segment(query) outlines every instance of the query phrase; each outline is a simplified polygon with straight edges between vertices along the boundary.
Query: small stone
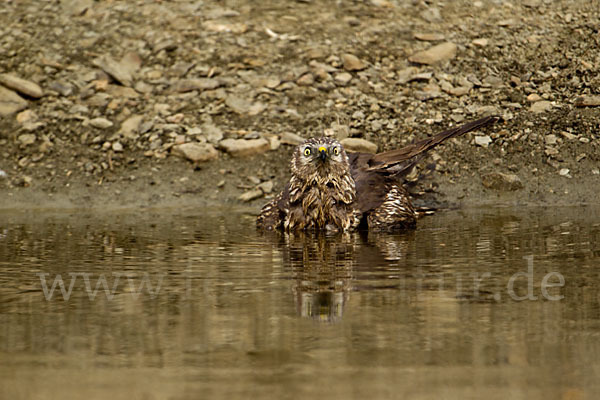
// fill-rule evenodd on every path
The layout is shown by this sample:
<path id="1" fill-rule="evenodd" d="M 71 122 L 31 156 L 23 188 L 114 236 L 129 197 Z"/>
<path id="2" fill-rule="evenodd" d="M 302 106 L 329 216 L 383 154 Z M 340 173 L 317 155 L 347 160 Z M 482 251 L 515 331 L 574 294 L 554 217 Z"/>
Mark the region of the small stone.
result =
<path id="1" fill-rule="evenodd" d="M 456 56 L 457 49 L 457 45 L 451 42 L 446 42 L 441 44 L 434 46 L 424 51 L 418 52 L 409 57 L 409 61 L 414 63 L 421 64 L 430 65 L 435 64 L 439 62 L 446 61 L 452 59 Z"/>
<path id="2" fill-rule="evenodd" d="M 34 98 L 39 98 L 43 96 L 43 92 L 40 86 L 35 83 L 15 76 L 11 74 L 5 74 L 0 74 L 0 83 L 7 87 L 27 96 Z"/>
<path id="3" fill-rule="evenodd" d="M 530 108 L 530 111 L 537 114 L 540 113 L 546 112 L 551 110 L 553 106 L 552 107 L 552 102 L 543 100 L 545 101 L 539 101 L 532 104 Z"/>
<path id="4" fill-rule="evenodd" d="M 544 139 L 545 139 L 546 146 L 547 145 L 554 145 L 557 143 L 557 139 L 556 135 L 552 134 L 548 134 L 550 135 L 546 135 Z"/>
<path id="5" fill-rule="evenodd" d="M 18 138 L 17 138 L 20 143 L 25 146 L 33 144 L 36 140 L 36 138 L 35 134 L 21 134 L 23 135 L 19 135 Z"/>
<path id="6" fill-rule="evenodd" d="M 342 54 L 341 59 L 343 64 L 343 68 L 347 71 L 357 71 L 365 69 L 367 66 L 364 62 L 354 55 L 353 54 L 345 53 L 347 54 Z"/>
<path id="7" fill-rule="evenodd" d="M 569 178 L 571 178 L 570 171 L 568 168 L 563 168 L 559 170 L 559 175 L 562 176 Z"/>
<path id="8" fill-rule="evenodd" d="M 347 152 L 360 152 L 376 154 L 377 150 L 377 145 L 374 143 L 364 139 L 358 138 L 348 138 L 341 140 L 341 144 Z"/>
<path id="9" fill-rule="evenodd" d="M 172 91 L 180 93 L 183 93 L 196 90 L 203 91 L 208 90 L 212 90 L 216 89 L 221 86 L 221 82 L 219 80 L 210 78 L 201 78 L 197 79 L 185 79 L 177 81 L 171 88 Z"/>
<path id="10" fill-rule="evenodd" d="M 472 42 L 471 43 L 476 46 L 483 47 L 487 46 L 488 44 L 488 39 L 484 38 L 479 38 L 472 40 Z"/>
<path id="11" fill-rule="evenodd" d="M 123 150 L 123 146 L 120 142 L 116 141 L 117 142 L 112 143 L 112 150 L 115 152 L 122 152 Z"/>
<path id="12" fill-rule="evenodd" d="M 577 136 L 565 131 L 561 131 L 560 134 L 562 136 L 568 140 L 572 140 L 576 138 L 577 138 Z"/>
<path id="13" fill-rule="evenodd" d="M 94 127 L 97 128 L 101 129 L 105 129 L 109 128 L 113 126 L 113 123 L 109 120 L 105 118 L 99 117 L 98 118 L 94 118 L 90 120 L 89 119 L 89 124 Z"/>
<path id="14" fill-rule="evenodd" d="M 253 189 L 244 193 L 238 197 L 238 200 L 245 202 L 249 202 L 263 196 L 263 191 L 260 189 Z"/>
<path id="15" fill-rule="evenodd" d="M 204 123 L 201 128 L 203 135 L 207 141 L 211 143 L 216 145 L 220 141 L 223 139 L 223 134 L 221 128 L 211 123 Z"/>
<path id="16" fill-rule="evenodd" d="M 265 105 L 259 102 L 253 103 L 246 99 L 232 94 L 226 97 L 225 103 L 230 109 L 236 113 L 241 114 L 246 114 L 251 116 L 260 114 L 266 107 Z"/>
<path id="17" fill-rule="evenodd" d="M 341 85 L 346 85 L 352 80 L 352 76 L 350 73 L 346 72 L 342 72 L 335 75 L 335 78 L 334 78 L 336 82 L 337 83 Z"/>
<path id="18" fill-rule="evenodd" d="M 0 169 L 0 179 L 6 179 L 7 177 L 7 173 L 4 171 Z"/>
<path id="19" fill-rule="evenodd" d="M 258 139 L 227 139 L 223 140 L 219 143 L 219 147 L 228 153 L 235 157 L 249 156 L 265 152 L 270 149 L 270 143 L 265 139 L 262 138 Z"/>
<path id="20" fill-rule="evenodd" d="M 513 174 L 507 174 L 496 172 L 492 172 L 482 176 L 482 183 L 484 187 L 491 189 L 505 191 L 511 191 L 518 190 L 523 188 L 523 183 L 517 175 Z"/>
<path id="21" fill-rule="evenodd" d="M 300 86 L 309 86 L 313 84 L 314 84 L 315 80 L 313 74 L 309 73 L 307 73 L 303 75 L 295 82 Z"/>
<path id="22" fill-rule="evenodd" d="M 272 181 L 271 180 L 260 183 L 257 187 L 257 188 L 261 190 L 263 193 L 268 194 L 272 193 L 272 192 L 274 185 Z"/>
<path id="23" fill-rule="evenodd" d="M 537 102 L 543 99 L 536 93 L 532 93 L 527 96 L 527 101 L 532 102 Z"/>
<path id="24" fill-rule="evenodd" d="M 34 111 L 29 109 L 21 112 L 17 114 L 16 119 L 18 123 L 23 124 L 30 122 L 35 122 L 38 118 Z"/>
<path id="25" fill-rule="evenodd" d="M 283 132 L 280 136 L 280 141 L 282 144 L 295 146 L 300 144 L 304 142 L 306 139 L 294 133 L 288 132 Z"/>
<path id="26" fill-rule="evenodd" d="M 131 87 L 133 83 L 133 79 L 132 72 L 129 66 L 125 63 L 118 62 L 113 59 L 110 56 L 106 55 L 101 57 L 97 58 L 92 61 L 93 65 L 94 65 L 102 69 L 105 73 L 109 75 L 116 81 L 127 87 Z"/>
<path id="27" fill-rule="evenodd" d="M 143 115 L 132 115 L 122 122 L 121 127 L 119 132 L 126 138 L 131 139 L 137 138 L 140 126 L 143 119 Z"/>
<path id="28" fill-rule="evenodd" d="M 445 39 L 444 35 L 440 33 L 414 33 L 413 36 L 415 39 L 423 41 L 432 41 L 430 42 L 436 41 L 440 41 Z"/>
<path id="29" fill-rule="evenodd" d="M 8 116 L 24 109 L 27 107 L 27 101 L 19 96 L 18 94 L 0 85 L 0 116 Z"/>
<path id="30" fill-rule="evenodd" d="M 171 150 L 171 154 L 185 158 L 193 162 L 204 162 L 214 160 L 218 158 L 218 152 L 211 144 L 205 143 L 194 143 L 190 142 L 173 146 Z"/>
<path id="31" fill-rule="evenodd" d="M 578 97 L 574 100 L 574 105 L 578 107 L 585 107 L 600 106 L 600 96 L 583 95 Z"/>
<path id="32" fill-rule="evenodd" d="M 487 135 L 483 136 L 475 136 L 474 140 L 476 145 L 486 148 L 487 148 L 490 143 L 492 143 L 492 139 Z"/>

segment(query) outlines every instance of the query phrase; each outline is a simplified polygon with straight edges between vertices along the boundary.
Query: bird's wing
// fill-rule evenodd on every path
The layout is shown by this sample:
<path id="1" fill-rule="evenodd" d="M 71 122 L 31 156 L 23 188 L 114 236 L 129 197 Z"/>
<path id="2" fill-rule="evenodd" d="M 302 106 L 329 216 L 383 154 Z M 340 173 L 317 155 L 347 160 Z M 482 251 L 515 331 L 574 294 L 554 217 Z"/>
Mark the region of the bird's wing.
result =
<path id="1" fill-rule="evenodd" d="M 427 152 L 446 140 L 488 125 L 498 121 L 498 116 L 488 116 L 424 139 L 402 148 L 377 154 L 353 153 L 349 155 L 351 171 L 356 187 L 358 208 L 363 212 L 367 212 L 381 205 L 385 198 L 390 184 L 396 182 L 411 171 L 414 166 L 422 159 Z"/>

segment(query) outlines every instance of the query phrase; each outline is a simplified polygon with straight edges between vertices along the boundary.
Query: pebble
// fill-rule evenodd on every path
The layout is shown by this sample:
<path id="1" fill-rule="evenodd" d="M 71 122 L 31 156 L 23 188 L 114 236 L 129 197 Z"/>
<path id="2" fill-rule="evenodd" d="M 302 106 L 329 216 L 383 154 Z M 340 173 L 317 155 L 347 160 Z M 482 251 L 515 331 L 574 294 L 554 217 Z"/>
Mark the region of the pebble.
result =
<path id="1" fill-rule="evenodd" d="M 440 41 L 445 39 L 444 35 L 440 33 L 414 33 L 413 36 L 415 39 L 423 41 Z"/>
<path id="2" fill-rule="evenodd" d="M 310 73 L 307 73 L 303 75 L 295 82 L 300 86 L 309 86 L 313 85 L 315 81 L 314 76 L 314 75 Z"/>
<path id="3" fill-rule="evenodd" d="M 364 62 L 354 55 L 352 54 L 346 53 L 341 55 L 341 59 L 343 64 L 343 68 L 347 71 L 359 71 L 364 69 L 368 66 Z"/>
<path id="4" fill-rule="evenodd" d="M 133 78 L 132 73 L 130 67 L 126 63 L 122 63 L 118 62 L 109 56 L 107 55 L 93 59 L 92 64 L 102 69 L 105 73 L 109 75 L 115 80 L 124 86 L 131 87 L 133 83 Z"/>
<path id="5" fill-rule="evenodd" d="M 0 83 L 7 87 L 27 96 L 34 98 L 39 98 L 43 96 L 43 92 L 40 86 L 35 83 L 15 76 L 11 74 L 3 73 L 5 74 L 0 74 Z"/>
<path id="6" fill-rule="evenodd" d="M 553 106 L 552 107 L 552 102 L 543 100 L 542 101 L 538 101 L 532 104 L 530 108 L 530 111 L 537 114 L 540 113 L 546 112 L 551 110 Z"/>
<path id="7" fill-rule="evenodd" d="M 578 107 L 583 107 L 600 106 L 600 96 L 596 95 L 585 95 L 577 97 L 574 101 L 574 105 Z"/>
<path id="8" fill-rule="evenodd" d="M 532 93 L 527 96 L 527 101 L 532 102 L 537 102 L 542 100 L 542 97 L 535 93 Z"/>
<path id="9" fill-rule="evenodd" d="M 112 143 L 112 150 L 115 152 L 122 152 L 123 150 L 123 146 L 120 142 L 116 141 L 117 142 Z"/>
<path id="10" fill-rule="evenodd" d="M 238 197 L 238 200 L 245 202 L 249 202 L 258 198 L 262 197 L 264 193 L 263 192 L 262 190 L 257 188 L 258 189 L 253 189 L 248 191 L 244 193 Z"/>
<path id="11" fill-rule="evenodd" d="M 17 138 L 21 144 L 25 146 L 33 144 L 36 140 L 36 136 L 33 134 L 21 134 Z"/>
<path id="12" fill-rule="evenodd" d="M 249 156 L 262 153 L 270 150 L 270 143 L 265 139 L 261 138 L 259 139 L 226 139 L 219 142 L 219 147 L 234 157 L 238 157 Z"/>
<path id="13" fill-rule="evenodd" d="M 521 189 L 524 187 L 522 182 L 518 176 L 514 174 L 506 174 L 498 172 L 494 172 L 483 175 L 481 178 L 483 186 L 487 188 L 496 190 L 505 191 L 513 191 Z"/>
<path id="14" fill-rule="evenodd" d="M 268 194 L 272 193 L 273 189 L 274 186 L 273 181 L 269 180 L 261 183 L 256 187 L 261 190 L 263 193 Z"/>
<path id="15" fill-rule="evenodd" d="M 489 41 L 485 38 L 479 38 L 472 40 L 472 42 L 471 43 L 476 46 L 483 47 L 487 46 Z"/>
<path id="16" fill-rule="evenodd" d="M 476 145 L 486 148 L 487 148 L 490 143 L 492 143 L 492 139 L 487 135 L 483 136 L 475 136 L 474 140 Z"/>
<path id="17" fill-rule="evenodd" d="M 94 127 L 97 128 L 101 129 L 105 129 L 109 128 L 113 126 L 113 123 L 109 120 L 105 118 L 99 117 L 98 118 L 94 118 L 90 120 L 89 119 L 89 124 Z"/>
<path id="18" fill-rule="evenodd" d="M 216 145 L 220 141 L 223 139 L 223 133 L 221 129 L 217 126 L 211 123 L 207 122 L 202 125 L 201 130 L 204 138 L 209 142 Z"/>
<path id="19" fill-rule="evenodd" d="M 0 179 L 4 179 L 7 178 L 7 173 L 4 171 L 0 169 Z"/>
<path id="20" fill-rule="evenodd" d="M 358 152 L 371 153 L 373 154 L 377 152 L 377 145 L 374 143 L 364 139 L 358 138 L 347 138 L 340 141 L 341 144 L 347 152 Z"/>
<path id="21" fill-rule="evenodd" d="M 282 144 L 295 146 L 300 144 L 304 142 L 306 139 L 294 133 L 288 132 L 283 132 L 280 136 L 280 141 Z"/>
<path id="22" fill-rule="evenodd" d="M 217 150 L 210 144 L 206 143 L 195 143 L 191 142 L 173 146 L 171 149 L 171 154 L 185 158 L 193 162 L 204 162 L 213 160 L 217 159 L 219 155 Z"/>
<path id="23" fill-rule="evenodd" d="M 452 59 L 456 56 L 457 49 L 457 45 L 451 42 L 446 42 L 441 44 L 434 46 L 424 51 L 418 52 L 409 57 L 409 61 L 414 63 L 421 64 L 430 65 L 445 61 Z"/>
<path id="24" fill-rule="evenodd" d="M 132 115 L 122 122 L 121 127 L 119 132 L 126 138 L 130 139 L 134 139 L 138 137 L 139 128 L 143 120 L 143 115 Z"/>
<path id="25" fill-rule="evenodd" d="M 334 78 L 336 82 L 337 83 L 341 85 L 346 85 L 352 80 L 352 76 L 350 73 L 346 72 L 342 72 L 337 74 L 336 74 Z"/>
<path id="26" fill-rule="evenodd" d="M 562 176 L 566 177 L 571 178 L 570 171 L 568 168 L 563 168 L 559 170 L 559 175 Z"/>
<path id="27" fill-rule="evenodd" d="M 16 93 L 0 85 L 0 116 L 8 116 L 15 113 L 20 111 L 26 108 L 28 104 L 26 100 L 22 98 Z"/>
<path id="28" fill-rule="evenodd" d="M 557 139 L 556 135 L 552 134 L 548 134 L 550 135 L 546 135 L 544 139 L 545 139 L 545 143 L 548 145 L 554 145 L 557 143 Z"/>
<path id="29" fill-rule="evenodd" d="M 216 89 L 222 85 L 220 81 L 216 79 L 208 78 L 201 78 L 197 79 L 186 79 L 180 80 L 176 82 L 172 85 L 171 90 L 175 92 L 182 93 L 188 92 L 196 90 L 203 91 L 208 90 L 212 90 Z"/>
<path id="30" fill-rule="evenodd" d="M 250 116 L 258 115 L 259 114 L 266 109 L 265 105 L 259 102 L 254 103 L 244 98 L 232 94 L 226 97 L 225 103 L 230 109 L 236 113 L 241 114 L 246 114 Z"/>

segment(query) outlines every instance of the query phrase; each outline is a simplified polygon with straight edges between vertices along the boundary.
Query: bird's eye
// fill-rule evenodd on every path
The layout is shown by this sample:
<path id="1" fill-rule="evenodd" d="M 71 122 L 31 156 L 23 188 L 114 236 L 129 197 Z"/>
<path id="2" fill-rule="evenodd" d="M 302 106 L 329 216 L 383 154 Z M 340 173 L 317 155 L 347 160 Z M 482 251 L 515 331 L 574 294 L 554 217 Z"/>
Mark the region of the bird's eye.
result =
<path id="1" fill-rule="evenodd" d="M 304 155 L 308 157 L 309 156 L 311 155 L 311 149 L 307 147 L 306 149 L 305 147 L 304 154 Z"/>
<path id="2" fill-rule="evenodd" d="M 339 149 L 338 147 L 334 147 L 333 151 L 334 155 L 339 155 Z"/>

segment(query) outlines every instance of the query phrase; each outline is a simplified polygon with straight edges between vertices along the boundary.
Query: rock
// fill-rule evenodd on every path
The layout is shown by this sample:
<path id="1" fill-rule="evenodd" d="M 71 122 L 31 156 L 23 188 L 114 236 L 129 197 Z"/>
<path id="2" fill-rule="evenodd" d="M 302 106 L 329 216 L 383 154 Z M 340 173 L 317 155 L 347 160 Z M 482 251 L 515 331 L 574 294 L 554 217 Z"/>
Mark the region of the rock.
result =
<path id="1" fill-rule="evenodd" d="M 341 59 L 343 64 L 343 68 L 347 71 L 357 71 L 365 69 L 367 66 L 366 64 L 353 54 L 345 53 L 347 54 L 342 54 Z"/>
<path id="2" fill-rule="evenodd" d="M 101 129 L 105 129 L 109 128 L 113 126 L 113 123 L 109 120 L 105 118 L 99 117 L 98 118 L 94 118 L 90 120 L 89 119 L 89 124 L 94 127 L 97 128 Z"/>
<path id="3" fill-rule="evenodd" d="M 143 119 L 143 115 L 132 115 L 122 122 L 121 127 L 119 133 L 124 137 L 129 139 L 133 139 L 137 138 L 139 131 L 140 126 Z"/>
<path id="4" fill-rule="evenodd" d="M 0 116 L 8 116 L 24 109 L 27 107 L 27 101 L 19 96 L 18 94 L 0 85 Z"/>
<path id="5" fill-rule="evenodd" d="M 33 82 L 22 79 L 11 74 L 5 74 L 0 74 L 0 83 L 7 87 L 27 96 L 34 98 L 39 98 L 43 96 L 43 92 L 40 86 Z"/>
<path id="6" fill-rule="evenodd" d="M 264 193 L 266 194 L 270 194 L 272 192 L 274 185 L 272 181 L 270 180 L 268 181 L 266 181 L 261 183 L 256 187 L 259 189 Z"/>
<path id="7" fill-rule="evenodd" d="M 373 153 L 373 154 L 377 152 L 377 145 L 371 142 L 364 139 L 356 138 L 348 138 L 341 140 L 341 144 L 347 152 L 356 152 Z"/>
<path id="8" fill-rule="evenodd" d="M 492 143 L 492 138 L 491 140 L 490 136 L 484 135 L 486 136 L 475 136 L 474 140 L 476 145 L 486 148 L 487 148 L 490 143 Z"/>
<path id="9" fill-rule="evenodd" d="M 335 78 L 334 78 L 336 82 L 337 83 L 341 85 L 345 85 L 349 83 L 352 79 L 352 75 L 350 73 L 346 72 L 342 72 L 335 75 Z"/>
<path id="10" fill-rule="evenodd" d="M 183 93 L 196 90 L 203 91 L 208 90 L 212 90 L 216 89 L 222 85 L 220 81 L 216 79 L 206 78 L 201 78 L 197 79 L 183 79 L 178 81 L 172 85 L 171 90 L 179 93 Z"/>
<path id="11" fill-rule="evenodd" d="M 557 139 L 556 135 L 552 134 L 548 134 L 550 135 L 546 135 L 544 139 L 547 146 L 548 145 L 554 145 L 557 143 Z"/>
<path id="12" fill-rule="evenodd" d="M 227 139 L 223 140 L 219 143 L 219 147 L 234 157 L 238 157 L 249 156 L 262 153 L 268 151 L 270 148 L 270 143 L 265 139 L 261 138 L 259 139 Z"/>
<path id="13" fill-rule="evenodd" d="M 313 84 L 314 84 L 315 80 L 313 74 L 309 73 L 307 73 L 303 75 L 295 82 L 300 86 L 309 86 Z"/>
<path id="14" fill-rule="evenodd" d="M 252 103 L 252 102 L 244 98 L 232 94 L 226 97 L 225 103 L 231 110 L 239 114 L 246 114 L 252 116 L 257 115 L 266 109 L 266 105 L 259 102 Z"/>
<path id="15" fill-rule="evenodd" d="M 574 101 L 574 105 L 578 107 L 599 106 L 600 106 L 600 96 L 596 95 L 597 96 L 589 95 L 578 96 Z"/>
<path id="16" fill-rule="evenodd" d="M 294 133 L 288 132 L 283 132 L 280 136 L 280 142 L 283 144 L 296 146 L 304 142 L 306 139 Z"/>
<path id="17" fill-rule="evenodd" d="M 413 36 L 415 39 L 423 41 L 440 41 L 445 39 L 444 35 L 440 33 L 414 33 Z"/>
<path id="18" fill-rule="evenodd" d="M 568 168 L 563 168 L 559 170 L 559 175 L 562 176 L 566 177 L 571 178 L 570 171 Z"/>
<path id="19" fill-rule="evenodd" d="M 93 65 L 94 65 L 100 68 L 118 82 L 127 87 L 131 87 L 133 83 L 133 79 L 132 72 L 129 65 L 125 63 L 121 63 L 116 61 L 109 56 L 106 55 L 101 57 L 97 58 L 92 61 Z"/>
<path id="20" fill-rule="evenodd" d="M 483 186 L 489 189 L 504 191 L 513 191 L 518 190 L 523 188 L 523 183 L 517 175 L 513 174 L 507 174 L 496 172 L 492 172 L 482 176 L 482 182 Z"/>
<path id="21" fill-rule="evenodd" d="M 20 143 L 25 146 L 33 144 L 36 140 L 36 136 L 33 134 L 21 134 L 17 138 Z"/>
<path id="22" fill-rule="evenodd" d="M 36 114 L 33 110 L 28 109 L 21 112 L 16 115 L 16 119 L 18 123 L 23 124 L 31 122 L 35 122 L 38 118 Z"/>
<path id="23" fill-rule="evenodd" d="M 421 64 L 430 65 L 435 64 L 439 62 L 446 61 L 452 59 L 456 56 L 457 49 L 457 45 L 451 42 L 446 42 L 441 44 L 434 46 L 424 51 L 418 52 L 409 57 L 409 61 L 414 63 Z"/>
<path id="24" fill-rule="evenodd" d="M 7 177 L 7 173 L 4 171 L 0 169 L 0 180 L 2 179 L 6 179 Z"/>
<path id="25" fill-rule="evenodd" d="M 537 102 L 542 100 L 541 96 L 535 93 L 532 93 L 527 96 L 527 101 L 532 102 Z"/>
<path id="26" fill-rule="evenodd" d="M 543 100 L 545 101 L 539 101 L 532 104 L 530 108 L 530 111 L 537 114 L 537 113 L 541 113 L 552 110 L 553 105 L 552 107 L 552 102 Z"/>
<path id="27" fill-rule="evenodd" d="M 117 142 L 112 143 L 112 150 L 115 152 L 122 152 L 123 150 L 123 146 L 120 142 L 116 141 Z"/>
<path id="28" fill-rule="evenodd" d="M 53 81 L 48 84 L 47 88 L 52 91 L 54 91 L 65 97 L 70 95 L 73 94 L 73 86 L 70 84 L 66 82 L 60 81 Z"/>
<path id="29" fill-rule="evenodd" d="M 259 189 L 253 189 L 244 193 L 238 197 L 238 200 L 245 202 L 248 202 L 254 200 L 263 196 L 263 191 Z"/>
<path id="30" fill-rule="evenodd" d="M 471 43 L 476 46 L 483 47 L 487 46 L 488 44 L 488 39 L 484 38 L 479 38 L 472 40 L 472 42 Z"/>
<path id="31" fill-rule="evenodd" d="M 172 146 L 171 153 L 173 154 L 189 160 L 196 163 L 199 162 L 204 162 L 214 160 L 218 158 L 218 152 L 211 144 L 205 143 L 195 143 L 191 142 L 178 145 Z"/>
<path id="32" fill-rule="evenodd" d="M 421 12 L 421 17 L 427 21 L 431 23 L 435 23 L 436 22 L 441 21 L 441 15 L 440 10 L 436 7 L 429 7 Z"/>
<path id="33" fill-rule="evenodd" d="M 216 145 L 220 141 L 223 139 L 223 134 L 221 129 L 217 126 L 211 123 L 206 123 L 202 124 L 201 130 L 203 134 L 207 141 L 211 143 Z"/>

